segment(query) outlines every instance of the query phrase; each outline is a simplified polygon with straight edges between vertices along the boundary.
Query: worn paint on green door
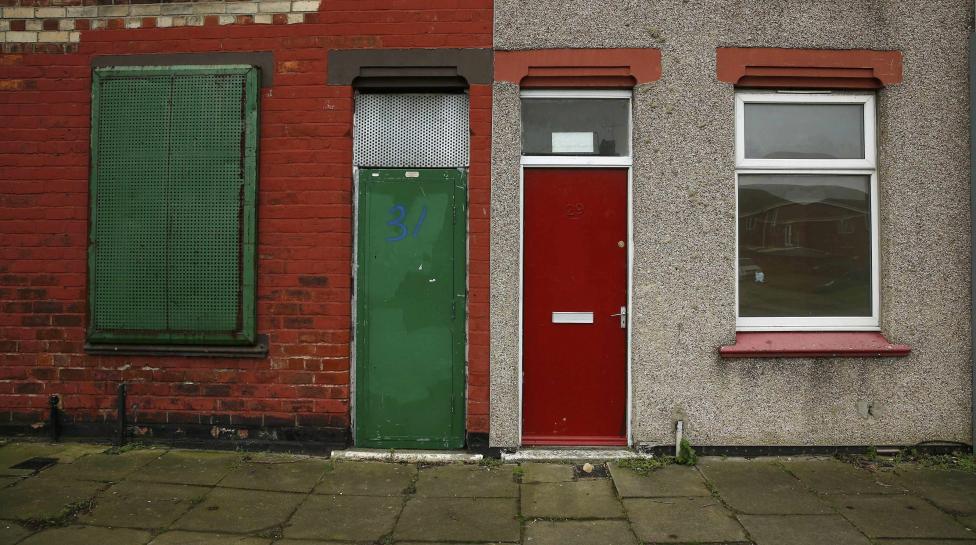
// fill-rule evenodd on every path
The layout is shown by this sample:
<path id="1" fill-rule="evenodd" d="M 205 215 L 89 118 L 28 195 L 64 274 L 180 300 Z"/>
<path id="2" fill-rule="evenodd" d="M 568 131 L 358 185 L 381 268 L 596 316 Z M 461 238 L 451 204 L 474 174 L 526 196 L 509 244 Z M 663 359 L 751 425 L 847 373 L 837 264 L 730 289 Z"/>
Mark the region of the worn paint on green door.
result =
<path id="1" fill-rule="evenodd" d="M 356 442 L 358 446 L 389 448 L 462 448 L 464 441 L 465 252 L 466 176 L 460 169 L 370 169 L 359 171 L 359 187 L 356 355 Z"/>

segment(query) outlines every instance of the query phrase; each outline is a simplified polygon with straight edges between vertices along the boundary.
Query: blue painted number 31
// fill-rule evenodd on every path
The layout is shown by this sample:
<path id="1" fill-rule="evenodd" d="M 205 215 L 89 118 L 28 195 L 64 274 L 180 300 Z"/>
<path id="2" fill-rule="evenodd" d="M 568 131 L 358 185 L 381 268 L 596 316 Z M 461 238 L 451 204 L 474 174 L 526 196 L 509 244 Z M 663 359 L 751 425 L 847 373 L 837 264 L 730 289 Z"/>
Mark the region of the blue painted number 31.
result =
<path id="1" fill-rule="evenodd" d="M 388 221 L 386 225 L 399 228 L 399 235 L 392 237 L 387 237 L 385 240 L 389 242 L 397 242 L 403 240 L 410 234 L 415 238 L 417 237 L 420 229 L 427 215 L 427 210 L 426 206 L 422 207 L 420 215 L 411 233 L 410 229 L 402 223 L 407 213 L 405 207 L 400 204 L 396 204 L 389 209 L 389 213 L 395 216 L 393 220 Z"/>

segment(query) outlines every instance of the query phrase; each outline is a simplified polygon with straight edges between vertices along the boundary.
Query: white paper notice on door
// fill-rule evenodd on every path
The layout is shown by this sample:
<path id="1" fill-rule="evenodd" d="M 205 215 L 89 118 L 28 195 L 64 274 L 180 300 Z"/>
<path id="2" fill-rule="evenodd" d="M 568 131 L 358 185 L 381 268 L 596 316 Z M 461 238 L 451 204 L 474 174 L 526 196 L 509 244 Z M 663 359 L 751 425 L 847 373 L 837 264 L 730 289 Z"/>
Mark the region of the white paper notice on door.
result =
<path id="1" fill-rule="evenodd" d="M 553 132 L 551 135 L 552 143 L 551 148 L 553 153 L 563 153 L 590 154 L 594 152 L 594 132 Z"/>

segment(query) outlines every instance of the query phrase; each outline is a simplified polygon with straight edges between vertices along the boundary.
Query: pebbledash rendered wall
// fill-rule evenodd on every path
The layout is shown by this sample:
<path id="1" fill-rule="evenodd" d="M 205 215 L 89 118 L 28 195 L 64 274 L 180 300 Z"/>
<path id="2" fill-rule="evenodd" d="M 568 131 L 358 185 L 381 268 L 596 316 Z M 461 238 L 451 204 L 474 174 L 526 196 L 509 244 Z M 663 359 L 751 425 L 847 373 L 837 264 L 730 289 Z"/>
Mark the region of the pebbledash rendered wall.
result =
<path id="1" fill-rule="evenodd" d="M 968 40 L 973 23 L 972 0 L 937 0 L 928 2 L 831 0 L 807 2 L 793 0 L 729 1 L 647 0 L 619 1 L 496 0 L 495 5 L 495 51 L 555 48 L 660 48 L 662 55 L 662 78 L 634 90 L 632 402 L 633 439 L 637 444 L 673 444 L 675 420 L 684 420 L 686 437 L 695 445 L 856 445 L 907 444 L 936 440 L 970 443 L 969 276 L 970 258 Z M 881 330 L 890 341 L 911 345 L 911 355 L 903 358 L 813 359 L 720 359 L 718 347 L 735 342 L 735 239 L 734 88 L 716 78 L 716 47 L 759 47 L 896 50 L 903 53 L 904 81 L 878 91 Z M 518 87 L 496 81 L 493 102 L 491 265 L 491 444 L 506 447 L 519 445 L 518 326 L 519 163 L 520 131 Z M 873 417 L 859 414 L 858 403 L 871 401 Z"/>
<path id="2" fill-rule="evenodd" d="M 128 383 L 127 414 L 135 432 L 171 436 L 199 434 L 223 438 L 306 439 L 339 442 L 346 440 L 350 422 L 351 261 L 353 238 L 352 125 L 354 92 L 350 86 L 326 84 L 330 49 L 491 48 L 491 0 L 246 0 L 207 2 L 96 2 L 92 0 L 0 0 L 0 399 L 0 427 L 46 433 L 49 395 L 59 395 L 65 428 L 102 434 L 116 422 L 117 384 Z M 260 105 L 257 247 L 257 331 L 269 337 L 269 356 L 255 359 L 160 356 L 98 356 L 85 354 L 89 156 L 93 64 L 102 56 L 270 51 L 274 62 L 265 69 Z M 467 432 L 488 432 L 488 189 L 491 86 L 483 84 L 470 86 L 472 142 L 470 180 Z"/>

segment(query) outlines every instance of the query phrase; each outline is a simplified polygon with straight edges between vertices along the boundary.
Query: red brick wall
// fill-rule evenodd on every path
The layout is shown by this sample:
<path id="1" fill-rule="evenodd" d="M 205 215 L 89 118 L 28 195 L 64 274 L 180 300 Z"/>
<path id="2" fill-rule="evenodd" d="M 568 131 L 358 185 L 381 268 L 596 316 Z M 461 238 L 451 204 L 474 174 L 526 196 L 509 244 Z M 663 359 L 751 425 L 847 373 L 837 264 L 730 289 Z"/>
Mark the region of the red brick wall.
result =
<path id="1" fill-rule="evenodd" d="M 42 421 L 49 394 L 60 394 L 67 419 L 80 422 L 112 422 L 115 416 L 117 382 L 129 382 L 130 417 L 137 423 L 201 424 L 226 427 L 311 426 L 343 430 L 349 426 L 352 217 L 351 151 L 352 89 L 325 85 L 327 51 L 332 48 L 491 47 L 491 0 L 329 0 L 301 24 L 219 25 L 208 18 L 204 26 L 83 31 L 75 53 L 40 53 L 6 44 L 0 62 L 0 288 L 0 425 Z M 258 226 L 258 331 L 270 335 L 270 353 L 267 359 L 227 359 L 144 356 L 91 356 L 84 353 L 86 313 L 86 249 L 91 78 L 90 65 L 92 55 L 261 50 L 275 53 L 274 86 L 262 89 Z M 488 232 L 491 87 L 486 85 L 471 88 L 472 163 L 470 174 L 469 359 L 469 432 L 488 432 Z"/>

